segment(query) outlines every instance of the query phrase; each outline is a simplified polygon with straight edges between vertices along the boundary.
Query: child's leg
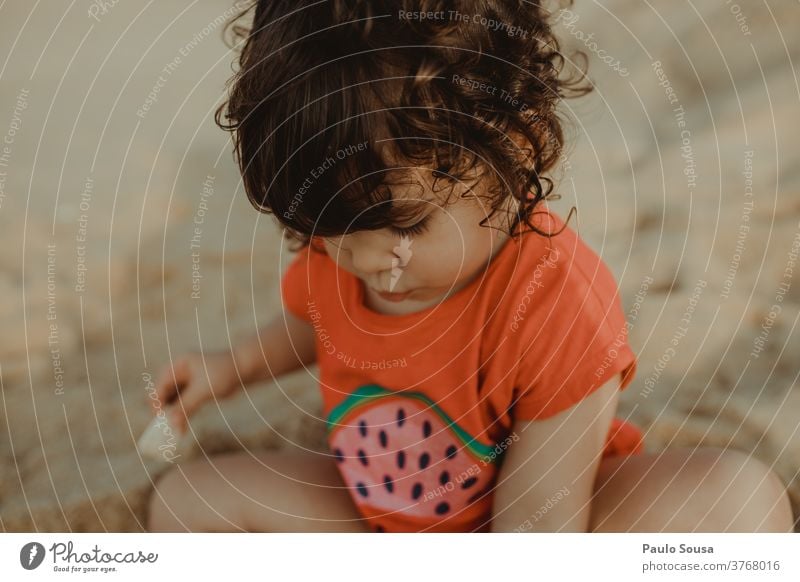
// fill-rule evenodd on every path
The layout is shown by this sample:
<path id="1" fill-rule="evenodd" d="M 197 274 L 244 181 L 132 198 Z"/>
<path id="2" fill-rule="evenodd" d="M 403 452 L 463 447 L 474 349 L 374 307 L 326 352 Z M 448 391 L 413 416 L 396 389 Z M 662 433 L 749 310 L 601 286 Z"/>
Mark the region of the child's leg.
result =
<path id="1" fill-rule="evenodd" d="M 793 527 L 792 511 L 786 490 L 777 475 L 761 462 L 738 451 L 707 448 L 669 450 L 659 454 L 645 454 L 628 457 L 610 457 L 602 461 L 597 476 L 592 504 L 591 529 L 595 531 L 750 532 L 764 531 L 789 532 Z"/>
<path id="2" fill-rule="evenodd" d="M 360 517 L 331 457 L 302 452 L 256 451 L 225 454 L 177 465 L 159 479 L 148 505 L 147 527 L 149 531 L 248 531 L 275 532 L 348 531 L 352 532 L 369 531 Z"/>

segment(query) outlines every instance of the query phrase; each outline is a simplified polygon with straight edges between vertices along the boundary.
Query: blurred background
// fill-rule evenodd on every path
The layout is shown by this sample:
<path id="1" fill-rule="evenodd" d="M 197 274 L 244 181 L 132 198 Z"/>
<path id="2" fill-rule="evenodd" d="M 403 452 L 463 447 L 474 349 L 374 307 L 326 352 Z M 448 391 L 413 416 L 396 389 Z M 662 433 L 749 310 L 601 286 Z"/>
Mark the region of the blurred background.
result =
<path id="1" fill-rule="evenodd" d="M 0 523 L 3 531 L 143 531 L 145 503 L 155 480 L 170 464 L 141 457 L 134 444 L 150 420 L 149 390 L 160 367 L 187 350 L 224 348 L 265 323 L 280 308 L 279 279 L 289 257 L 273 217 L 257 214 L 242 191 L 229 137 L 212 122 L 236 57 L 222 41 L 223 25 L 238 6 L 225 0 L 14 2 L 0 4 L 0 399 Z M 645 428 L 647 450 L 699 444 L 742 448 L 772 466 L 790 487 L 796 514 L 800 508 L 800 390 L 799 386 L 800 246 L 800 82 L 798 76 L 800 6 L 797 2 L 579 1 L 556 17 L 565 47 L 585 51 L 596 90 L 586 98 L 565 102 L 564 113 L 573 119 L 569 157 L 557 175 L 562 198 L 550 207 L 565 217 L 573 204 L 579 209 L 571 224 L 609 264 L 619 282 L 640 371 L 624 394 L 620 412 Z M 313 369 L 253 388 L 228 402 L 208 405 L 193 420 L 182 459 L 242 448 L 300 446 L 319 449 L 324 435 Z"/>

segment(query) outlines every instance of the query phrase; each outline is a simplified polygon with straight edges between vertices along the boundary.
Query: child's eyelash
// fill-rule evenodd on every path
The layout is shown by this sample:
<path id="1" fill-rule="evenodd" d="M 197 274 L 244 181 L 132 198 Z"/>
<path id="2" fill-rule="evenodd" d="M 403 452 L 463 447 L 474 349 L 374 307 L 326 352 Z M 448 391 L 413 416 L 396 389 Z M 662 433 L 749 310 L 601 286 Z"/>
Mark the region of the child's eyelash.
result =
<path id="1" fill-rule="evenodd" d="M 408 227 L 402 227 L 390 226 L 389 229 L 394 233 L 398 235 L 403 236 L 419 235 L 423 233 L 427 230 L 427 217 L 415 224 Z"/>

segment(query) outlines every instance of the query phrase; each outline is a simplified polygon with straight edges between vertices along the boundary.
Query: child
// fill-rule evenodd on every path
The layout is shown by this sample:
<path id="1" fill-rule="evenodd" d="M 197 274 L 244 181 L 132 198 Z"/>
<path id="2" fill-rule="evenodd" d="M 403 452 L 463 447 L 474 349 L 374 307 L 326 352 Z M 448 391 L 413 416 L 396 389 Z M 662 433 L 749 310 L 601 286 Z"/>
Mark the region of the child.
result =
<path id="1" fill-rule="evenodd" d="M 300 248 L 280 283 L 285 310 L 256 337 L 226 353 L 185 356 L 163 371 L 157 388 L 161 400 L 175 405 L 173 421 L 185 430 L 186 419 L 205 401 L 232 396 L 242 384 L 269 379 L 317 362 L 330 452 L 322 456 L 297 450 L 235 453 L 180 465 L 160 480 L 149 506 L 148 527 L 155 530 L 340 531 L 396 532 L 705 530 L 789 531 L 792 515 L 783 486 L 765 466 L 737 452 L 703 449 L 645 455 L 639 428 L 615 416 L 619 391 L 631 384 L 637 366 L 614 278 L 602 261 L 546 203 L 552 191 L 551 175 L 563 155 L 564 136 L 556 108 L 562 98 L 588 93 L 584 77 L 569 78 L 545 9 L 531 2 L 502 0 L 438 2 L 332 0 L 328 2 L 262 0 L 256 3 L 252 28 L 243 47 L 226 112 L 248 197 L 259 210 L 273 213 Z"/>

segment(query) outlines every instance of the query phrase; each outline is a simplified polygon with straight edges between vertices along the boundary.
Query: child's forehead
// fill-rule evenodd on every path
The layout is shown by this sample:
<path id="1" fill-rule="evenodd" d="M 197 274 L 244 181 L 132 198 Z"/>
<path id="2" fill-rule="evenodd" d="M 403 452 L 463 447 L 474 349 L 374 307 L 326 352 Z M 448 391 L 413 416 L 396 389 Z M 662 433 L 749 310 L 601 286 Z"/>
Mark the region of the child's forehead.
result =
<path id="1" fill-rule="evenodd" d="M 438 207 L 443 207 L 458 201 L 451 199 L 452 186 L 441 178 L 437 180 L 433 173 L 431 168 L 423 166 L 404 166 L 388 170 L 384 186 L 390 194 L 392 207 L 400 210 L 405 214 L 424 214 Z"/>
<path id="2" fill-rule="evenodd" d="M 402 155 L 403 139 L 415 139 L 407 137 L 391 135 L 385 123 L 377 123 L 374 129 L 371 151 L 379 157 L 383 166 L 381 173 L 381 187 L 386 195 L 383 200 L 389 202 L 396 220 L 404 222 L 421 217 L 438 208 L 442 208 L 458 201 L 458 197 L 451 199 L 453 183 L 436 174 L 437 169 L 436 156 L 432 150 L 427 161 L 424 156 L 420 159 L 409 160 Z"/>
<path id="3" fill-rule="evenodd" d="M 441 201 L 430 192 L 425 189 L 419 187 L 415 188 L 411 188 L 404 186 L 391 186 L 390 204 L 394 215 L 399 222 L 406 222 L 416 220 L 420 218 L 437 207 L 442 205 Z"/>
<path id="4" fill-rule="evenodd" d="M 441 206 L 440 202 L 436 200 L 427 198 L 400 198 L 393 196 L 391 202 L 393 210 L 396 210 L 397 217 L 403 220 L 411 220 L 420 218 L 437 207 Z"/>

